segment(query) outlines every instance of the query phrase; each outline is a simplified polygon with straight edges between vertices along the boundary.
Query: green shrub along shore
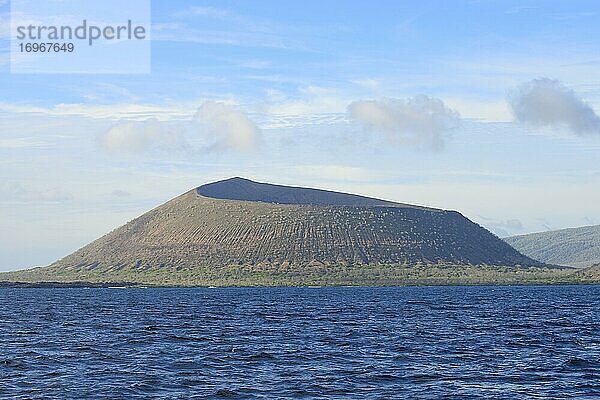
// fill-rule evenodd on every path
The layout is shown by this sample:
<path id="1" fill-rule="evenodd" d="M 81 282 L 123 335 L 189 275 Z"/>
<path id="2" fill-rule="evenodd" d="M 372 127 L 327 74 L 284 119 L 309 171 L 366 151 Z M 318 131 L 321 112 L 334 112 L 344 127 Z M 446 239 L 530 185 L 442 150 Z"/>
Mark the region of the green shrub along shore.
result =
<path id="1" fill-rule="evenodd" d="M 324 265 L 315 263 L 303 266 L 279 265 L 235 265 L 224 267 L 165 267 L 107 266 L 97 265 L 93 267 L 58 268 L 48 267 L 12 272 L 0 273 L 0 280 L 3 286 L 14 286 L 18 282 L 25 284 L 41 284 L 56 283 L 60 286 L 81 286 L 87 283 L 97 286 L 102 284 L 155 286 L 166 287 L 233 287 L 252 286 L 263 287 L 286 286 L 392 286 L 425 285 L 518 285 L 541 284 L 587 284 L 600 283 L 600 266 L 578 269 L 555 267 L 512 267 L 438 264 L 434 265 L 417 264 L 413 265 Z"/>

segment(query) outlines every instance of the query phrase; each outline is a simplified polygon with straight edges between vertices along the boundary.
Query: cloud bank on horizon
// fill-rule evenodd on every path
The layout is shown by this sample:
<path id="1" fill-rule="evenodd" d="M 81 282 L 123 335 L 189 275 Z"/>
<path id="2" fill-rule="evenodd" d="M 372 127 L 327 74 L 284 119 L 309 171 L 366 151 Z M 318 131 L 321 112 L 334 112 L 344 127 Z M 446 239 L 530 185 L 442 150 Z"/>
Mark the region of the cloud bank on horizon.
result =
<path id="1" fill-rule="evenodd" d="M 117 152 L 137 152 L 157 148 L 164 150 L 186 147 L 185 130 L 202 137 L 210 144 L 205 148 L 221 151 L 247 152 L 255 150 L 260 139 L 258 126 L 245 111 L 223 102 L 209 100 L 201 103 L 191 119 L 184 119 L 175 125 L 153 117 L 137 121 L 124 121 L 117 124 L 101 135 L 101 143 L 106 150 Z M 458 111 L 446 106 L 442 99 L 420 94 L 405 99 L 387 98 L 376 100 L 354 100 L 346 108 L 349 117 L 370 132 L 383 134 L 389 144 L 433 151 L 442 151 L 451 130 L 459 128 L 462 119 Z M 577 96 L 574 91 L 558 80 L 547 78 L 539 78 L 521 85 L 507 100 L 517 122 L 533 128 L 565 129 L 575 135 L 600 134 L 600 118 L 589 104 Z"/>
<path id="2" fill-rule="evenodd" d="M 257 126 L 244 112 L 224 103 L 212 101 L 205 101 L 200 106 L 192 119 L 184 119 L 175 124 L 171 121 L 160 121 L 155 118 L 150 118 L 139 121 L 123 121 L 113 126 L 100 136 L 100 142 L 103 148 L 111 152 L 135 153 L 151 150 L 159 150 L 164 151 L 188 148 L 189 144 L 184 137 L 187 130 L 190 135 L 198 136 L 208 143 L 207 149 L 213 149 L 223 151 L 249 152 L 254 150 L 259 140 Z"/>

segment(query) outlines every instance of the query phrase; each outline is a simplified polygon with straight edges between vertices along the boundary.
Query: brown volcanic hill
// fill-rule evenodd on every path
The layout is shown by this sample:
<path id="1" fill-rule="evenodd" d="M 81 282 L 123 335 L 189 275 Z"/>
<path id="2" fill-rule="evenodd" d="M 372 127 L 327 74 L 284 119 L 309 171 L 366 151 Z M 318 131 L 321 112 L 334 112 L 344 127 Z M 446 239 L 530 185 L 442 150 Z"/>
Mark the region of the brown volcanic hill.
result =
<path id="1" fill-rule="evenodd" d="M 79 280 L 86 277 L 80 273 L 100 267 L 108 272 L 128 268 L 139 270 L 146 268 L 216 268 L 231 265 L 261 265 L 300 266 L 317 263 L 322 265 L 343 264 L 399 264 L 434 263 L 540 266 L 539 262 L 522 255 L 490 232 L 456 212 L 401 204 L 355 195 L 319 190 L 265 184 L 239 178 L 233 178 L 199 187 L 169 201 L 120 227 L 50 266 L 50 271 L 77 271 Z"/>

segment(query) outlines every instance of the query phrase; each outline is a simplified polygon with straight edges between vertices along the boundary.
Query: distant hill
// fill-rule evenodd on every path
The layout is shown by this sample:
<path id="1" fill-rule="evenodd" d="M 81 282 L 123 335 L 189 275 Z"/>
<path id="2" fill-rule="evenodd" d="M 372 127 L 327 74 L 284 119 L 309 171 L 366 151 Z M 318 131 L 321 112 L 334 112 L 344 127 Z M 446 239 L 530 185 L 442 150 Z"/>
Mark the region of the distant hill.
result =
<path id="1" fill-rule="evenodd" d="M 252 271 L 263 278 L 288 274 L 302 281 L 315 268 L 327 268 L 331 266 L 446 264 L 459 265 L 540 266 L 539 262 L 522 255 L 490 232 L 456 212 L 404 204 L 338 192 L 258 183 L 243 178 L 233 178 L 201 186 L 173 199 L 118 228 L 50 266 L 15 275 L 27 280 L 40 279 L 56 281 L 74 280 L 97 282 L 142 282 L 152 273 L 153 281 L 186 275 L 186 283 L 208 282 L 232 271 L 230 267 L 237 266 L 234 274 L 246 274 Z M 385 282 L 385 269 L 378 273 Z"/>
<path id="2" fill-rule="evenodd" d="M 509 244 L 524 254 L 532 258 L 551 264 L 579 267 L 586 267 L 600 262 L 600 225 L 566 229 L 510 237 L 503 239 Z"/>

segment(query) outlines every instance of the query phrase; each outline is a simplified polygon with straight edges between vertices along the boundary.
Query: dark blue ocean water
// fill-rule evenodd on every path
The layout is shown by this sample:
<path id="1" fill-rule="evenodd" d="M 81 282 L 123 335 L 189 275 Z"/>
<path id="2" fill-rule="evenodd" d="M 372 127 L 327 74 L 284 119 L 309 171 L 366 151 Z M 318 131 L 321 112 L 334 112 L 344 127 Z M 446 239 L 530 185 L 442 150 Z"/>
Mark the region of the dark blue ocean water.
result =
<path id="1" fill-rule="evenodd" d="M 600 398 L 600 286 L 554 286 L 550 287 L 466 287 L 214 289 L 0 289 L 0 398 L 163 398 L 167 399 L 212 398 L 457 398 Z"/>

